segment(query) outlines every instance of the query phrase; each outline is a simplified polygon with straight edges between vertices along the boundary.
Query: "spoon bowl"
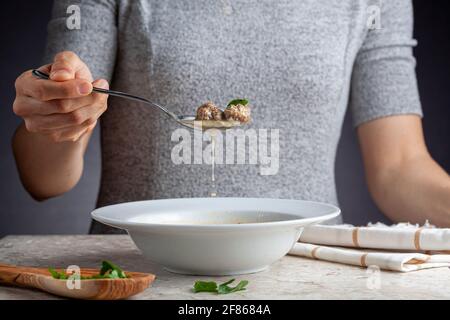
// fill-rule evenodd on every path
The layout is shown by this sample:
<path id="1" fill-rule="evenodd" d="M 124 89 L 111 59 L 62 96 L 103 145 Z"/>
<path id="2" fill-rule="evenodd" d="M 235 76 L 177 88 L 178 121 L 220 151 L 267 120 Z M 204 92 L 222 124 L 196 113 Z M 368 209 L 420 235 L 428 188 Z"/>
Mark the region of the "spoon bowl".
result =
<path id="1" fill-rule="evenodd" d="M 239 126 L 242 124 L 238 121 L 230 120 L 195 120 L 195 116 L 189 116 L 191 117 L 180 118 L 180 120 L 183 126 L 188 127 L 192 129 L 207 130 L 209 129 L 224 130 Z"/>

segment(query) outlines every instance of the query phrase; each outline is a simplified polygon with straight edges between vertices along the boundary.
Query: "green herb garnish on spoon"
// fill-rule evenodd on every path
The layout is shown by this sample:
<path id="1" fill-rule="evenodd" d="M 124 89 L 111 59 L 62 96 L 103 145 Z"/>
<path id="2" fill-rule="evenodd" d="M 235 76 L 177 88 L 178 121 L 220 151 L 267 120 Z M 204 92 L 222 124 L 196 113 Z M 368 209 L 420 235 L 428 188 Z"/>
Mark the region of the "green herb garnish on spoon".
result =
<path id="1" fill-rule="evenodd" d="M 245 106 L 250 102 L 246 99 L 235 99 L 231 101 L 230 101 L 227 106 L 228 107 L 234 105 L 240 105 L 238 104 Z"/>
<path id="2" fill-rule="evenodd" d="M 122 279 L 128 277 L 122 269 L 116 265 L 108 261 L 102 261 L 102 266 L 100 270 L 99 274 L 91 276 L 80 276 L 80 280 L 99 279 Z M 67 280 L 71 275 L 64 272 L 59 272 L 52 268 L 48 269 L 54 279 Z"/>

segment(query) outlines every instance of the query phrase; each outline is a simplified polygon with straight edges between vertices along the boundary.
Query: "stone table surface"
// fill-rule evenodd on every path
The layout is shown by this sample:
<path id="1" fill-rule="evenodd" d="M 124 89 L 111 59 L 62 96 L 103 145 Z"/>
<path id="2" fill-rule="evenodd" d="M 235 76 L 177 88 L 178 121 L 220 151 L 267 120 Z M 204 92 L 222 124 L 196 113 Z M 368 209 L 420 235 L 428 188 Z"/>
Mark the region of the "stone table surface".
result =
<path id="1" fill-rule="evenodd" d="M 0 263 L 9 264 L 46 267 L 50 266 L 65 267 L 72 265 L 97 268 L 104 259 L 111 260 L 127 270 L 153 273 L 157 277 L 154 283 L 144 292 L 133 297 L 133 299 L 450 299 L 450 268 L 431 269 L 405 273 L 370 270 L 358 267 L 320 261 L 288 255 L 272 265 L 268 270 L 254 274 L 236 276 L 237 280 L 245 279 L 249 281 L 248 290 L 228 295 L 217 295 L 206 293 L 194 293 L 190 290 L 196 280 L 206 280 L 225 281 L 231 277 L 205 277 L 180 275 L 167 272 L 161 266 L 144 259 L 128 235 L 85 235 L 67 236 L 60 235 L 56 236 L 8 236 L 0 239 Z M 35 290 L 0 286 L 0 299 L 58 299 L 58 297 Z"/>

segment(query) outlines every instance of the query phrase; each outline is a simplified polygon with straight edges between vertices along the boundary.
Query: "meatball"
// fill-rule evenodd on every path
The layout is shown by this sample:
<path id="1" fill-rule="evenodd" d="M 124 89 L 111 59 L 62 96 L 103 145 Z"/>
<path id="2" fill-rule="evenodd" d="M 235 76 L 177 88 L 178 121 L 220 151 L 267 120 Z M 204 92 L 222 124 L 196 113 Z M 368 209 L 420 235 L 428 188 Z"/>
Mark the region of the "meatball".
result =
<path id="1" fill-rule="evenodd" d="M 222 120 L 223 118 L 223 111 L 211 102 L 206 102 L 197 109 L 196 118 L 196 120 Z"/>
<path id="2" fill-rule="evenodd" d="M 224 113 L 225 119 L 238 121 L 242 123 L 246 123 L 250 122 L 250 109 L 247 105 L 239 104 L 232 104 L 234 105 L 230 105 L 225 109 Z"/>

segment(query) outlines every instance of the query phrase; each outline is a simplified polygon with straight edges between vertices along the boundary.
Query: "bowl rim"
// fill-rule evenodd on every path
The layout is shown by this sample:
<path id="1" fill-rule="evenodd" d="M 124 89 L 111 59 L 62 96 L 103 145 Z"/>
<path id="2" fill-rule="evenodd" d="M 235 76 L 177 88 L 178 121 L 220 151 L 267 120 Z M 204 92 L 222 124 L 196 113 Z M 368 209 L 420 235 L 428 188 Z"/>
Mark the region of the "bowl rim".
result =
<path id="1" fill-rule="evenodd" d="M 263 198 L 228 197 L 213 197 L 201 198 L 176 198 L 164 199 L 146 200 L 126 202 L 104 206 L 94 209 L 91 213 L 91 217 L 98 222 L 122 229 L 135 228 L 144 228 L 148 227 L 164 229 L 171 229 L 175 228 L 180 229 L 222 230 L 225 229 L 256 229 L 274 226 L 280 227 L 285 226 L 305 225 L 313 223 L 317 223 L 332 219 L 340 215 L 341 211 L 337 206 L 327 203 L 307 200 L 289 199 Z M 331 212 L 326 214 L 312 217 L 275 221 L 238 224 L 234 223 L 215 224 L 175 223 L 155 223 L 127 221 L 102 216 L 100 212 L 112 207 L 117 207 L 134 204 L 153 202 L 163 202 L 189 200 L 194 200 L 215 199 L 219 200 L 221 199 L 232 200 L 230 199 L 256 201 L 260 200 L 273 201 L 285 201 L 300 202 L 324 206 L 329 208 Z"/>

